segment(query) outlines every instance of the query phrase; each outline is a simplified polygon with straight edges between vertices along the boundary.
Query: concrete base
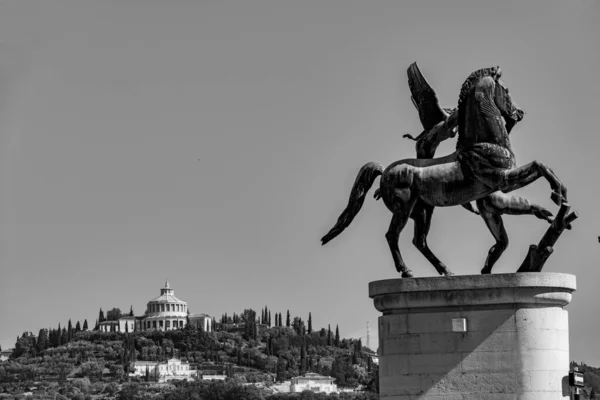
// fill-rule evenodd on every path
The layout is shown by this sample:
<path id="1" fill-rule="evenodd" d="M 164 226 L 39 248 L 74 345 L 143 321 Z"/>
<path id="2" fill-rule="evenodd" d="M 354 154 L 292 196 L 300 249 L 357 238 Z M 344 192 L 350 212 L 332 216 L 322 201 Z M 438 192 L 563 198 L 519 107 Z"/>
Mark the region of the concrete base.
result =
<path id="1" fill-rule="evenodd" d="M 575 275 L 555 273 L 504 274 L 398 279 L 370 282 L 368 295 L 374 299 L 375 306 L 383 315 L 379 318 L 380 400 L 396 400 L 554 400 L 568 398 L 569 346 L 568 313 L 562 308 L 571 302 L 571 295 L 576 287 Z"/>

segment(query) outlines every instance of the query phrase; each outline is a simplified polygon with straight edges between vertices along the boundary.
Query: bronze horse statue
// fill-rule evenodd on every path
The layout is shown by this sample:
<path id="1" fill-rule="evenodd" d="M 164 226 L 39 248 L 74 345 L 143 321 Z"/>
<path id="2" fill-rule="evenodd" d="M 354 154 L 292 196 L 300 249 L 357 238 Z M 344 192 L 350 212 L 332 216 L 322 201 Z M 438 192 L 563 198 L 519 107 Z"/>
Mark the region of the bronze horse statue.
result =
<path id="1" fill-rule="evenodd" d="M 458 109 L 444 108 L 440 107 L 436 92 L 423 77 L 416 62 L 409 66 L 407 71 L 409 87 L 411 92 L 411 99 L 417 110 L 424 131 L 415 138 L 408 134 L 402 136 L 414 140 L 418 160 L 414 160 L 413 166 L 426 166 L 420 159 L 433 159 L 438 146 L 443 141 L 456 136 L 458 120 Z M 470 203 L 462 204 L 464 208 L 482 217 L 496 242 L 490 249 L 481 273 L 490 273 L 494 265 L 508 245 L 508 238 L 502 218 L 503 214 L 516 215 L 533 215 L 551 224 L 554 219 L 552 213 L 542 206 L 532 202 L 521 196 L 505 194 L 498 191 L 476 201 L 479 210 L 474 209 Z M 430 228 L 434 207 L 418 201 L 411 214 L 411 218 L 415 221 L 415 229 L 413 243 L 417 248 L 439 271 L 443 271 L 444 266 L 430 250 L 426 239 Z M 456 152 L 447 157 L 437 159 L 438 163 L 456 161 Z M 378 200 L 381 196 L 378 188 L 373 196 Z"/>
<path id="2" fill-rule="evenodd" d="M 500 191 L 499 196 L 527 185 L 542 177 L 548 181 L 552 190 L 551 198 L 558 206 L 567 201 L 567 190 L 550 168 L 537 161 L 517 168 L 508 136 L 514 125 L 523 118 L 524 112 L 512 102 L 508 89 L 501 80 L 501 71 L 498 66 L 474 71 L 462 85 L 458 105 L 457 121 L 458 125 L 457 153 L 438 159 L 408 159 L 395 162 L 384 169 L 380 164 L 369 162 L 361 168 L 352 188 L 348 204 L 335 225 L 322 239 L 322 245 L 336 237 L 350 224 L 361 208 L 367 192 L 377 177 L 381 176 L 379 194 L 393 215 L 386 237 L 397 270 L 403 278 L 414 276 L 402 258 L 398 245 L 399 236 L 411 215 L 415 220 L 415 240 L 426 237 L 434 207 L 462 205 L 483 199 Z M 492 231 L 505 232 L 498 214 L 488 211 L 484 200 L 478 202 L 482 216 Z M 442 276 L 452 274 L 426 246 L 420 249 Z M 491 249 L 482 273 L 490 273 L 493 265 L 505 248 L 498 246 Z M 540 218 L 550 218 L 544 211 L 536 210 Z M 501 201 L 499 205 L 511 203 L 498 196 Z"/>

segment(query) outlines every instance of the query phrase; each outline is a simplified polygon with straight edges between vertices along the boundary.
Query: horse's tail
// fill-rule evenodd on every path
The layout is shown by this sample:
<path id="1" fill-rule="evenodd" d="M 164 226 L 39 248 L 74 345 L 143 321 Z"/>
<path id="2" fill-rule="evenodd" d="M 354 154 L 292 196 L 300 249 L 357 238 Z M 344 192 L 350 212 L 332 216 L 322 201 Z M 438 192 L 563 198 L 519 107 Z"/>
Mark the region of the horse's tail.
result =
<path id="1" fill-rule="evenodd" d="M 335 225 L 321 240 L 323 246 L 336 237 L 347 228 L 361 209 L 368 191 L 371 187 L 375 179 L 383 173 L 383 166 L 377 163 L 369 162 L 361 168 L 353 185 L 350 195 L 347 207 L 339 217 Z"/>

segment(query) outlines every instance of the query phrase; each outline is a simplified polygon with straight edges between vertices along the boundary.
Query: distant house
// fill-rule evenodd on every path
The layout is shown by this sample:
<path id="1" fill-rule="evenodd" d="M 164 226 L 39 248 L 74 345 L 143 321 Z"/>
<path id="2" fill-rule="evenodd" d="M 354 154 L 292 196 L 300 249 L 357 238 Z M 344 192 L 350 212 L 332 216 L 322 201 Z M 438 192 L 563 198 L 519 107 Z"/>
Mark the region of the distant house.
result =
<path id="1" fill-rule="evenodd" d="M 203 374 L 199 376 L 200 379 L 205 380 L 224 380 L 228 377 L 225 375 L 219 375 Z"/>
<path id="2" fill-rule="evenodd" d="M 377 353 L 373 353 L 364 351 L 363 354 L 364 354 L 370 357 L 372 362 L 376 364 L 379 364 L 379 357 Z"/>
<path id="3" fill-rule="evenodd" d="M 6 350 L 0 351 L 0 362 L 2 362 L 7 361 L 12 353 L 12 349 L 10 350 Z"/>
<path id="4" fill-rule="evenodd" d="M 188 317 L 189 322 L 194 328 L 200 329 L 206 332 L 212 332 L 212 318 L 206 314 L 201 314 L 189 314 Z"/>
<path id="5" fill-rule="evenodd" d="M 133 332 L 135 328 L 135 322 L 136 318 L 133 316 L 126 316 L 120 318 L 117 320 L 104 321 L 99 324 L 99 330 L 103 332 Z"/>
<path id="6" fill-rule="evenodd" d="M 175 357 L 164 362 L 150 361 L 136 361 L 134 365 L 134 372 L 130 373 L 130 376 L 146 377 L 147 373 L 150 377 L 158 377 L 159 381 L 164 381 L 172 379 L 188 379 L 196 376 L 196 371 L 192 370 L 188 362 L 183 362 Z"/>
<path id="7" fill-rule="evenodd" d="M 332 393 L 338 391 L 337 386 L 334 382 L 334 378 L 328 376 L 324 376 L 314 373 L 307 373 L 303 376 L 295 377 L 291 379 L 290 392 L 292 393 L 296 393 L 308 390 L 315 392 Z"/>

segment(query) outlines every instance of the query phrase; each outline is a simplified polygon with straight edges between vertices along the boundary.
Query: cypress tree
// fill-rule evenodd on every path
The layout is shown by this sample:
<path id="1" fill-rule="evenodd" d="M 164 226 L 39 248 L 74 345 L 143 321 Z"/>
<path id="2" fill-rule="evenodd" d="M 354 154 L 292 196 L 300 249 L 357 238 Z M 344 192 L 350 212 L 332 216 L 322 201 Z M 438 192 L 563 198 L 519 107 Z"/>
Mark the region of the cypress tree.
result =
<path id="1" fill-rule="evenodd" d="M 39 331 L 37 343 L 37 348 L 38 352 L 41 352 L 48 348 L 48 331 L 43 328 Z"/>
<path id="2" fill-rule="evenodd" d="M 290 327 L 290 314 L 289 310 L 287 310 L 286 325 L 286 327 Z"/>
<path id="3" fill-rule="evenodd" d="M 338 325 L 336 325 L 335 342 L 335 346 L 338 347 L 340 346 L 340 339 Z"/>
<path id="4" fill-rule="evenodd" d="M 310 312 L 309 311 L 308 324 L 308 334 L 311 334 L 312 332 L 312 317 Z"/>
<path id="5" fill-rule="evenodd" d="M 331 344 L 331 337 L 332 333 L 330 328 L 330 324 L 328 324 L 327 339 L 327 345 L 330 346 Z"/>
<path id="6" fill-rule="evenodd" d="M 300 374 L 303 375 L 306 371 L 307 364 L 306 359 L 306 352 L 305 345 L 306 347 L 304 340 L 303 340 L 301 345 L 300 360 Z"/>
<path id="7" fill-rule="evenodd" d="M 75 329 L 75 332 L 77 332 L 81 331 L 81 326 L 79 321 L 77 321 Z"/>
<path id="8" fill-rule="evenodd" d="M 68 322 L 67 337 L 67 343 L 71 341 L 72 337 L 73 329 L 72 324 L 70 318 Z"/>
<path id="9" fill-rule="evenodd" d="M 105 321 L 105 318 L 104 313 L 102 309 L 103 308 L 100 308 L 98 322 L 101 323 Z"/>
<path id="10" fill-rule="evenodd" d="M 59 322 L 56 338 L 56 347 L 60 346 L 62 343 L 62 331 Z"/>
<path id="11" fill-rule="evenodd" d="M 61 337 L 61 345 L 64 345 L 68 343 L 68 335 L 67 331 L 65 327 L 62 328 Z"/>
<path id="12" fill-rule="evenodd" d="M 271 314 L 270 309 L 268 312 L 267 324 L 270 328 L 271 326 Z"/>
<path id="13" fill-rule="evenodd" d="M 83 326 L 83 330 L 86 331 L 88 330 L 88 326 L 87 319 L 85 319 L 84 322 Z"/>
<path id="14" fill-rule="evenodd" d="M 285 373 L 286 369 L 285 360 L 282 359 L 281 354 L 278 358 L 277 364 L 276 377 L 276 381 L 281 382 L 285 380 Z"/>

